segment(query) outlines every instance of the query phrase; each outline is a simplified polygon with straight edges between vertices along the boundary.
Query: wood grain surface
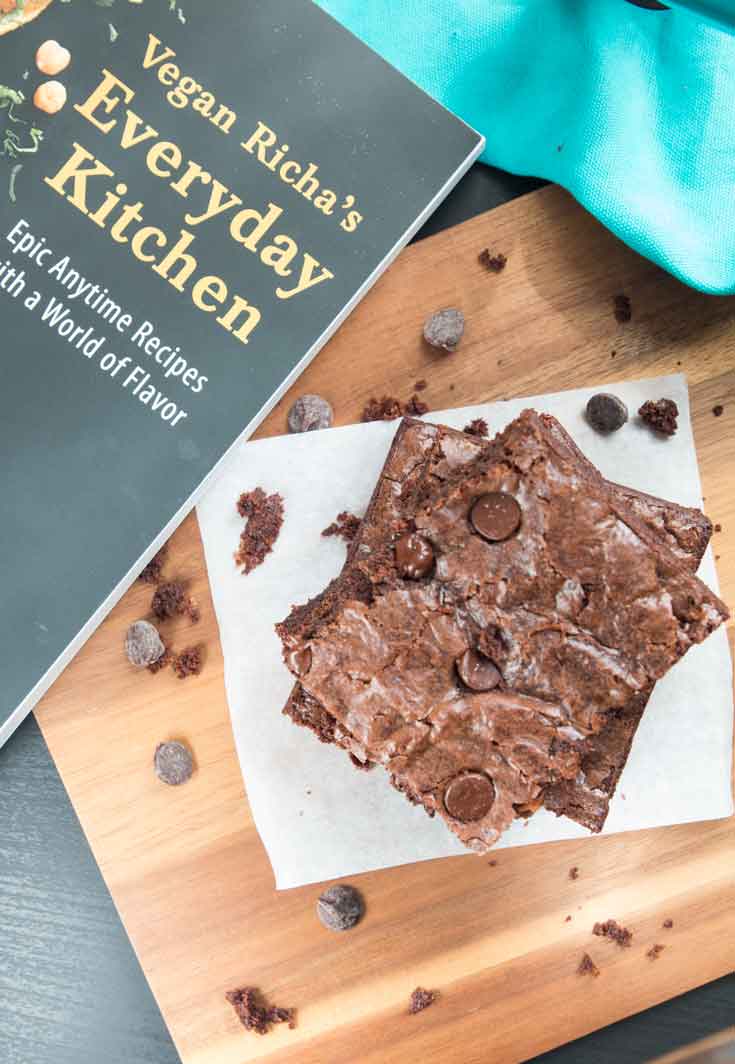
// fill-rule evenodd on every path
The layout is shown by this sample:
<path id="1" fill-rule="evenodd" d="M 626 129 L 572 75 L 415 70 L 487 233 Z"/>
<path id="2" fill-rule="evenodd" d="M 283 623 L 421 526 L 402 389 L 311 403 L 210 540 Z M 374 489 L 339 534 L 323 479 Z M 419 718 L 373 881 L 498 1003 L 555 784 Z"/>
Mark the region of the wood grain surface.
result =
<path id="1" fill-rule="evenodd" d="M 186 680 L 135 672 L 121 654 L 126 626 L 149 610 L 151 588 L 135 585 L 45 698 L 37 713 L 41 727 L 185 1064 L 397 1062 L 484 1064 L 521 1060 L 715 978 L 735 967 L 735 822 L 724 821 L 500 852 L 494 867 L 485 859 L 447 859 L 358 877 L 369 909 L 358 929 L 342 935 L 326 932 L 313 915 L 318 886 L 275 893 L 270 867 L 252 822 L 233 746 L 224 695 L 222 662 L 196 521 L 191 515 L 174 536 L 165 575 L 187 580 L 203 611 L 199 625 L 170 621 L 167 630 L 178 647 L 196 641 L 207 647 L 203 674 Z M 735 603 L 735 331 L 735 301 L 691 292 L 622 245 L 560 190 L 548 187 L 408 248 L 264 424 L 260 435 L 283 433 L 287 408 L 298 393 L 320 392 L 333 403 L 338 425 L 358 420 L 366 398 L 387 393 L 408 399 L 416 378 L 429 380 L 423 397 L 436 408 L 682 370 L 687 373 L 708 513 L 723 528 L 714 538 L 724 599 Z M 226 989 L 257 984 L 273 1003 L 299 1008 L 298 1028 L 277 1027 L 265 1038 L 243 1031 L 223 997 Z M 461 348 L 454 356 L 436 356 L 419 339 L 424 315 L 447 304 L 462 307 L 469 323 Z M 157 782 L 150 767 L 159 740 L 184 737 L 196 752 L 197 772 L 189 785 L 174 791 Z M 592 923 L 613 916 L 634 930 L 633 946 L 626 950 L 591 936 Z M 407 1015 L 408 995 L 417 984 L 441 990 L 440 1001 L 418 1016 Z M 476 260 L 485 245 L 509 256 L 505 272 L 491 276 Z M 613 319 L 612 298 L 620 291 L 632 297 L 633 321 L 622 326 Z M 576 975 L 577 964 L 587 949 L 602 971 L 598 979 Z M 645 957 L 654 941 L 667 946 L 657 961 Z M 581 870 L 575 882 L 567 874 L 574 864 Z"/>

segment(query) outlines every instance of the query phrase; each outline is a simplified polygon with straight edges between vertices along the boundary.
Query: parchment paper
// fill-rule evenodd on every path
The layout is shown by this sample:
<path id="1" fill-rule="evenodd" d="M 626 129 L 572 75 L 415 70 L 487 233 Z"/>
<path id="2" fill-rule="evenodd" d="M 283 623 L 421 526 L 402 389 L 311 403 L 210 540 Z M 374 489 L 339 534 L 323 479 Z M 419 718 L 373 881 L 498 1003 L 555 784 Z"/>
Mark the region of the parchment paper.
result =
<path id="1" fill-rule="evenodd" d="M 282 662 L 274 626 L 292 607 L 322 590 L 343 564 L 346 549 L 340 540 L 321 538 L 321 531 L 344 509 L 363 515 L 398 422 L 394 422 L 364 424 L 243 444 L 228 467 L 197 509 L 224 653 L 226 689 L 236 744 L 251 808 L 280 889 L 385 867 L 466 852 L 440 820 L 411 805 L 389 785 L 385 771 L 356 772 L 343 750 L 325 745 L 280 714 L 294 681 Z M 731 663 L 723 627 L 690 653 L 655 687 L 611 807 L 604 833 L 727 817 L 733 812 L 730 780 L 733 718 Z M 701 488 L 691 428 L 686 378 L 679 375 L 426 414 L 426 420 L 461 428 L 473 417 L 486 417 L 492 436 L 528 405 L 557 416 L 592 462 L 609 478 L 686 505 L 701 506 Z M 236 569 L 233 558 L 243 524 L 234 507 L 240 492 L 259 486 L 283 495 L 286 521 L 271 556 L 247 577 Z M 542 810 L 526 822 L 517 821 L 498 844 L 502 847 L 589 836 L 575 823 Z M 613 391 L 627 402 L 632 419 L 619 433 L 602 438 L 587 425 L 583 415 L 587 398 L 598 390 Z M 672 439 L 657 439 L 634 415 L 646 398 L 674 397 L 680 408 L 679 431 Z M 700 567 L 703 580 L 717 589 L 711 548 Z"/>

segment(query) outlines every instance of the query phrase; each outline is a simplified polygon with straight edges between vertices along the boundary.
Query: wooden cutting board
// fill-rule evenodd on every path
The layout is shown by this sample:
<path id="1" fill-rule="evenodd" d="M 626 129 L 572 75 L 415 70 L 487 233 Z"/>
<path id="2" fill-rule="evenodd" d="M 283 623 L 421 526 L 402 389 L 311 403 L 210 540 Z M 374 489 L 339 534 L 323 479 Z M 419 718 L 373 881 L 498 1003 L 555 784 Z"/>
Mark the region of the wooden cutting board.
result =
<path id="1" fill-rule="evenodd" d="M 195 638 L 206 645 L 205 669 L 198 678 L 140 674 L 125 661 L 121 646 L 127 625 L 148 612 L 151 588 L 136 584 L 50 691 L 36 713 L 68 791 L 185 1064 L 404 1062 L 483 1064 L 522 1060 L 729 972 L 735 965 L 735 821 L 731 820 L 500 852 L 494 865 L 485 858 L 445 859 L 358 877 L 369 911 L 357 929 L 345 934 L 328 933 L 315 918 L 315 885 L 278 894 L 244 794 L 225 703 L 222 661 L 196 520 L 192 514 L 173 537 L 165 576 L 186 579 L 203 610 L 196 630 L 186 621 L 169 629 L 179 647 Z M 735 605 L 735 301 L 691 292 L 622 245 L 558 188 L 546 188 L 413 246 L 404 252 L 265 423 L 259 435 L 283 433 L 287 409 L 297 394 L 317 391 L 332 401 L 338 425 L 357 421 L 368 397 L 391 394 L 407 400 L 418 377 L 429 381 L 423 396 L 433 409 L 681 370 L 689 376 L 695 432 L 708 512 L 723 528 L 714 538 L 724 599 Z M 273 1003 L 299 1008 L 298 1029 L 277 1028 L 265 1038 L 241 1029 L 224 996 L 226 989 L 256 984 Z M 184 737 L 195 750 L 198 771 L 189 785 L 174 791 L 155 780 L 150 763 L 158 741 Z M 458 353 L 444 358 L 426 349 L 420 338 L 424 315 L 448 304 L 463 308 L 469 325 Z M 591 937 L 592 923 L 614 916 L 635 931 L 630 949 Z M 440 989 L 442 999 L 421 1015 L 407 1015 L 408 994 L 418 985 Z M 492 276 L 477 261 L 485 246 L 508 255 L 507 269 Z M 634 320 L 622 326 L 612 316 L 614 294 L 630 295 Z M 598 979 L 575 974 L 586 949 L 602 971 Z M 667 947 L 655 962 L 645 955 L 655 941 Z"/>

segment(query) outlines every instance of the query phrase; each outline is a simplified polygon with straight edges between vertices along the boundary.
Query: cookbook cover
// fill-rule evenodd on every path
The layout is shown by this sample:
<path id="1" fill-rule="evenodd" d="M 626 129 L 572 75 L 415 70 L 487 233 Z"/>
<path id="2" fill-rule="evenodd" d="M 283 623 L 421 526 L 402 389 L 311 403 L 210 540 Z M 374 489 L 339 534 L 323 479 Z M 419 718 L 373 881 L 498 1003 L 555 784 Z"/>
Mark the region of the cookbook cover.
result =
<path id="1" fill-rule="evenodd" d="M 482 138 L 418 89 L 308 0 L 220 0 L 216 5 L 170 0 L 0 0 L 0 335 L 3 341 L 0 411 L 3 517 L 0 527 L 2 578 L 0 742 L 11 732 L 193 504 L 232 445 L 250 433 L 483 148 Z"/>

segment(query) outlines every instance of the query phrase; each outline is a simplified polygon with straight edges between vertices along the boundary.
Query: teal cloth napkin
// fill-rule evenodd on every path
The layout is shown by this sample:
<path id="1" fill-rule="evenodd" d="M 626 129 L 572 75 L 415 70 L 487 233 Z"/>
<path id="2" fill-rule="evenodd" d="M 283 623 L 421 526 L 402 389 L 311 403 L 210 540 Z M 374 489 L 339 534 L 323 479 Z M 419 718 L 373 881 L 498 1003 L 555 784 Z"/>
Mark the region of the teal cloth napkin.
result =
<path id="1" fill-rule="evenodd" d="M 627 244 L 689 284 L 711 293 L 735 293 L 735 35 L 679 7 L 665 12 L 646 11 L 620 0 L 318 0 L 322 7 L 432 95 L 488 138 L 483 160 L 514 173 L 542 177 L 562 185 Z"/>

